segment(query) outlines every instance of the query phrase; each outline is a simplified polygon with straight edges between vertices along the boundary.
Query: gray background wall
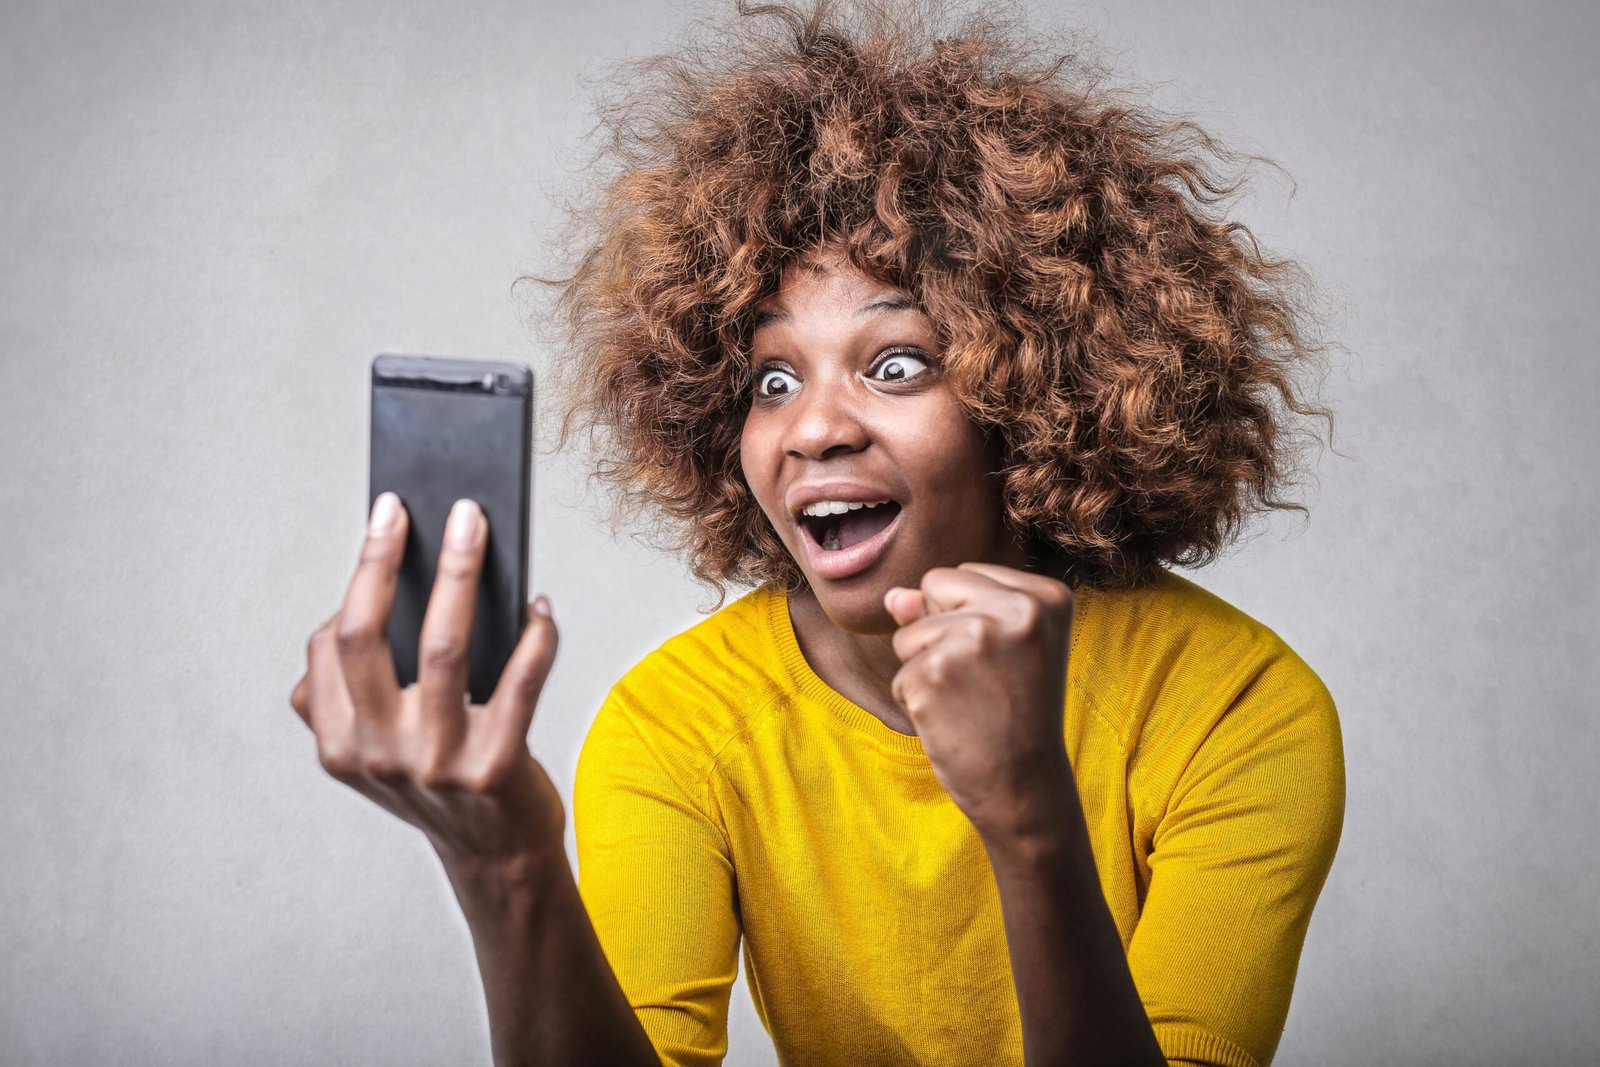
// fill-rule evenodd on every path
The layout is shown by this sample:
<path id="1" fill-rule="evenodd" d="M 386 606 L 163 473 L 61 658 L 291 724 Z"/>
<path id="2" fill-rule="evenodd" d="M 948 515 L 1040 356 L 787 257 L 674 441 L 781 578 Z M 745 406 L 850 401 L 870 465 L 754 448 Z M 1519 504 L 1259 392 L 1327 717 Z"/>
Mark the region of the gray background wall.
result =
<path id="1" fill-rule="evenodd" d="M 366 364 L 382 349 L 545 361 L 508 289 L 553 233 L 550 194 L 573 186 L 590 104 L 578 79 L 670 44 L 693 7 L 668 4 L 7 2 L 0 9 L 0 689 L 0 1061 L 8 1064 L 415 1063 L 486 1061 L 487 1033 L 467 931 L 424 839 L 324 776 L 287 701 L 310 630 L 338 605 L 359 541 L 366 483 Z M 1339 701 L 1350 784 L 1343 845 L 1310 930 L 1280 1064 L 1539 1063 L 1586 1061 L 1599 1046 L 1597 952 L 1596 525 L 1597 277 L 1595 7 L 1585 4 L 1128 3 L 1036 7 L 1040 25 L 1081 24 L 1097 34 L 1127 77 L 1160 81 L 1155 99 L 1284 164 L 1298 194 L 1269 172 L 1239 211 L 1271 247 L 1302 258 L 1339 312 L 1334 331 L 1353 351 L 1327 383 L 1343 455 L 1324 456 L 1310 524 L 1273 522 L 1198 580 L 1278 630 L 1321 674 Z M 553 597 L 565 644 L 531 741 L 568 796 L 580 740 L 608 684 L 658 641 L 695 620 L 704 597 L 676 562 L 610 539 L 581 488 L 581 457 L 559 457 L 537 474 L 535 583 Z M 733 1005 L 731 1065 L 775 1062 L 741 985 Z"/>

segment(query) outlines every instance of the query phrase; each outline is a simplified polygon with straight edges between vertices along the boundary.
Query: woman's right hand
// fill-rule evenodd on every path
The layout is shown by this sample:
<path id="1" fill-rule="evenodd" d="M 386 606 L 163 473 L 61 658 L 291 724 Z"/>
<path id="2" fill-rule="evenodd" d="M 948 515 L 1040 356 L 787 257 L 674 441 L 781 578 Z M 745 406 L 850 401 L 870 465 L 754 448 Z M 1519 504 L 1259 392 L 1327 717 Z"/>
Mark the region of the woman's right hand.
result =
<path id="1" fill-rule="evenodd" d="M 450 872 L 524 868 L 562 853 L 566 811 L 554 784 L 526 746 L 533 713 L 556 653 L 558 633 L 543 596 L 530 605 L 529 621 L 486 706 L 468 700 L 469 642 L 486 540 L 486 522 L 475 502 L 458 502 L 451 515 L 419 639 L 419 682 L 400 689 L 386 636 L 409 520 L 394 494 L 375 508 L 358 564 L 340 610 L 313 633 L 307 648 L 308 668 L 291 693 L 290 704 L 314 734 L 321 763 L 328 773 L 426 834 Z"/>

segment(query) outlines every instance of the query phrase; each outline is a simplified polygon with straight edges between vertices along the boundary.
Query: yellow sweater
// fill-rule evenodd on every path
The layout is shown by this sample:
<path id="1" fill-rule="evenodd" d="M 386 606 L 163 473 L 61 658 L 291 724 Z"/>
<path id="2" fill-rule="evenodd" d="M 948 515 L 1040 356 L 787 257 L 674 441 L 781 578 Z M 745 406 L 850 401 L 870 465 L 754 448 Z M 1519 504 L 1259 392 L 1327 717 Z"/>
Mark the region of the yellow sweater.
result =
<path id="1" fill-rule="evenodd" d="M 748 988 L 784 1064 L 835 1067 L 1021 1065 L 1020 1022 L 995 880 L 977 832 L 938 783 L 918 737 L 900 734 L 829 688 L 807 665 L 797 645 L 782 592 L 766 588 L 750 593 L 652 652 L 615 685 L 597 715 L 579 758 L 573 799 L 580 891 L 613 969 L 666 1065 L 717 1065 L 726 1053 L 727 1006 L 742 940 Z M 1269 1063 L 1282 1033 L 1307 924 L 1339 843 L 1345 801 L 1342 744 L 1335 706 L 1316 674 L 1272 631 L 1192 582 L 1168 571 L 1155 585 L 1132 591 L 1077 590 L 1065 712 L 1065 741 L 1086 816 L 1101 884 L 1158 1041 L 1171 1062 L 1253 1067 Z"/>

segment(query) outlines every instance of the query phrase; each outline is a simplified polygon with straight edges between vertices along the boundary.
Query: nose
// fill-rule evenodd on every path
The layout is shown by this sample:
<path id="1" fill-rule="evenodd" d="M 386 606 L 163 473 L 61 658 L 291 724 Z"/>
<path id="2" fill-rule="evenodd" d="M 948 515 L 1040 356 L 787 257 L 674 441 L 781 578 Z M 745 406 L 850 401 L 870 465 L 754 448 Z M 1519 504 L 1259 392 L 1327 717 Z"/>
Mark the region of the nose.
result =
<path id="1" fill-rule="evenodd" d="M 799 396 L 787 406 L 788 424 L 785 428 L 784 443 L 786 451 L 793 457 L 822 460 L 838 454 L 846 454 L 864 449 L 870 440 L 868 429 L 847 383 L 816 380 L 807 384 Z"/>

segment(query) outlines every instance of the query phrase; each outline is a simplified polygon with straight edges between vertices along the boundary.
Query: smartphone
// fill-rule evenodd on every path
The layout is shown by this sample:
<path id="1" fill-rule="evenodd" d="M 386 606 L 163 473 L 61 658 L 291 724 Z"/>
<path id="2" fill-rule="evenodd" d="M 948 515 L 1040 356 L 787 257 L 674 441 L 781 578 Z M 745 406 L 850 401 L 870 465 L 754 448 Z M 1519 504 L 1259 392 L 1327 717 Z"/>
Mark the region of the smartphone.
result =
<path id="1" fill-rule="evenodd" d="M 533 380 L 529 367 L 519 364 L 384 354 L 371 363 L 371 425 L 368 509 L 384 490 L 396 492 L 409 515 L 409 526 L 388 633 L 398 682 L 403 688 L 418 680 L 418 640 L 437 569 L 446 520 L 455 499 L 475 499 L 487 518 L 488 534 L 471 635 L 469 692 L 472 703 L 487 703 L 526 624 L 531 500 Z"/>

